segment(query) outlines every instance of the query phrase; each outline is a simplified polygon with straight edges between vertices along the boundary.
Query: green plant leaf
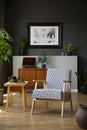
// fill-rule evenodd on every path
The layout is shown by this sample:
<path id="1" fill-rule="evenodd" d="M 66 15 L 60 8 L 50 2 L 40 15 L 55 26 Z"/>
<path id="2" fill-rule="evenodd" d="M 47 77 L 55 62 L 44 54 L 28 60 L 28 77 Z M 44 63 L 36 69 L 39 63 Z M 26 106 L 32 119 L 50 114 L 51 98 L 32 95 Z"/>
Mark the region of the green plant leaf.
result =
<path id="1" fill-rule="evenodd" d="M 64 47 L 66 51 L 67 53 L 68 51 L 68 53 L 74 50 L 74 46 L 70 43 L 66 43 L 65 45 L 64 43 Z"/>
<path id="2" fill-rule="evenodd" d="M 4 63 L 2 62 L 6 61 L 4 62 L 8 61 L 9 62 L 11 61 L 9 59 L 12 54 L 12 48 L 10 44 L 8 43 L 14 40 L 13 39 L 9 34 L 10 33 L 6 33 L 8 32 L 4 29 L 2 28 L 0 28 L 0 62 Z"/>
<path id="3" fill-rule="evenodd" d="M 0 38 L 5 39 L 9 41 L 12 41 L 13 43 L 13 39 L 9 34 L 4 28 L 0 28 Z"/>

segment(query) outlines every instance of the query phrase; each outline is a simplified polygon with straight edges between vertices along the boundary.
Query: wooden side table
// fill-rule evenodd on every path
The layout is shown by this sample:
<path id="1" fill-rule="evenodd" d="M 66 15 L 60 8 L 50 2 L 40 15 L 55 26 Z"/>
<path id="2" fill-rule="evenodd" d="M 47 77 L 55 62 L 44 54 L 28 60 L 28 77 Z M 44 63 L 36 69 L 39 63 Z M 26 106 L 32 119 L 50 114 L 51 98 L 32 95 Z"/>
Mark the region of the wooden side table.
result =
<path id="1" fill-rule="evenodd" d="M 17 82 L 13 82 L 11 83 L 11 82 L 7 82 L 4 84 L 4 87 L 7 87 L 7 102 L 6 102 L 6 111 L 8 111 L 8 104 L 9 104 L 9 100 L 11 101 L 11 94 L 12 92 L 19 91 L 20 92 L 21 91 L 22 92 L 22 103 L 23 103 L 23 111 L 25 111 L 25 106 L 26 106 L 26 93 L 25 93 L 25 88 L 27 85 L 28 84 L 28 81 L 24 81 L 24 83 L 17 83 Z M 10 99 L 9 99 L 10 98 Z"/>

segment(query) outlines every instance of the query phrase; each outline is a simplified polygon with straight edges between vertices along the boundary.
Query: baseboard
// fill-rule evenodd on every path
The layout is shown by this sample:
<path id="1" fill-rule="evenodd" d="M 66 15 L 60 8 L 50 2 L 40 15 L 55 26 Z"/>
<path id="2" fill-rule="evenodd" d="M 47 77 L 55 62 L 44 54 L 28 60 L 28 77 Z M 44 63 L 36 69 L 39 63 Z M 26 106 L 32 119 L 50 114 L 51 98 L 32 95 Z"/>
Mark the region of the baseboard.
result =
<path id="1" fill-rule="evenodd" d="M 78 92 L 78 89 L 72 89 L 71 92 Z"/>

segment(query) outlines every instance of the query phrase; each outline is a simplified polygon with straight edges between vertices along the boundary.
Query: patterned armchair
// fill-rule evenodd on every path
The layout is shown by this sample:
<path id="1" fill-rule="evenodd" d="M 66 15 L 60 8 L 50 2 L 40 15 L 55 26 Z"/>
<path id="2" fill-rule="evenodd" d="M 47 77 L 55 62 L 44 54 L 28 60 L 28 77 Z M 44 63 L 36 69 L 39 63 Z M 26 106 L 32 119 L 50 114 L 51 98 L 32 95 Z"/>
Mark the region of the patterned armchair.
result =
<path id="1" fill-rule="evenodd" d="M 32 96 L 33 100 L 32 100 L 31 115 L 33 112 L 36 99 L 37 100 L 46 100 L 47 106 L 48 106 L 47 100 L 52 100 L 61 101 L 61 117 L 63 117 L 64 105 L 65 102 L 70 102 L 71 110 L 72 111 L 73 111 L 72 104 L 71 89 L 71 70 L 67 69 L 59 68 L 48 68 L 47 71 L 46 81 L 42 80 L 34 80 L 35 84 L 35 89 L 33 91 Z M 44 88 L 37 88 L 38 81 L 39 82 L 43 82 L 43 84 Z"/>

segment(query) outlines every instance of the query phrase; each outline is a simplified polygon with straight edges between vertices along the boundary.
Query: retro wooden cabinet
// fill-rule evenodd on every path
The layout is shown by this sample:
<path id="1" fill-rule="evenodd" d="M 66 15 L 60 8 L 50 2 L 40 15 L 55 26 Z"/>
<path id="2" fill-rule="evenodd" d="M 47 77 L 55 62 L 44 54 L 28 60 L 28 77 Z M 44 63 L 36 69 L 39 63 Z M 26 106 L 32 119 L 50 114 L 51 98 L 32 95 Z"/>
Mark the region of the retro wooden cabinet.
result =
<path id="1" fill-rule="evenodd" d="M 18 71 L 18 77 L 19 77 L 25 80 L 29 81 L 28 86 L 33 87 L 34 87 L 34 86 L 35 82 L 34 84 L 33 80 L 45 80 L 46 79 L 46 75 L 47 69 L 45 68 L 19 68 Z M 41 82 L 40 84 L 39 82 L 38 87 L 42 87 L 43 86 Z"/>

